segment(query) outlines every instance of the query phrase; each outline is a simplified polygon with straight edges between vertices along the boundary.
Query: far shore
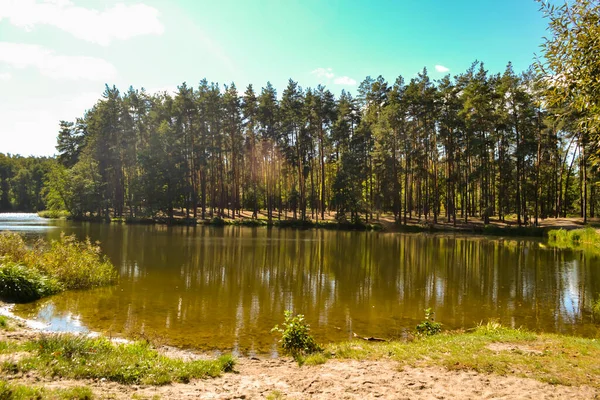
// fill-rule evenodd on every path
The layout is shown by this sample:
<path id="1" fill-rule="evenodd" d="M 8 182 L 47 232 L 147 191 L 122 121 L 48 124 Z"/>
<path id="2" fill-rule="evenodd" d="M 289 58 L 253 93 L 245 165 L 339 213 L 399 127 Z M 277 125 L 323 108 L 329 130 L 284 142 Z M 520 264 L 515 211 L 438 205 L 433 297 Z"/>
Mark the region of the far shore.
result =
<path id="1" fill-rule="evenodd" d="M 223 217 L 205 218 L 207 219 L 189 217 L 182 211 L 177 212 L 172 219 L 163 216 L 157 217 L 127 217 L 106 219 L 97 217 L 71 217 L 65 212 L 54 213 L 41 211 L 37 214 L 44 218 L 59 218 L 87 222 L 138 224 L 160 224 L 176 226 L 194 226 L 198 225 L 215 226 L 275 227 L 280 228 L 345 230 L 418 233 L 423 232 L 442 232 L 497 236 L 516 236 L 545 237 L 549 230 L 556 229 L 570 230 L 583 228 L 587 226 L 600 227 L 600 218 L 590 218 L 584 223 L 582 218 L 576 217 L 539 219 L 537 225 L 531 223 L 519 225 L 515 217 L 511 216 L 502 221 L 497 218 L 491 218 L 487 226 L 481 218 L 458 219 L 454 222 L 441 217 L 435 223 L 432 219 L 418 218 L 414 217 L 396 222 L 392 214 L 375 215 L 373 219 L 356 223 L 336 221 L 334 213 L 325 214 L 325 219 L 311 219 L 311 213 L 306 220 L 294 219 L 290 213 L 281 215 L 275 214 L 270 222 L 265 211 L 259 212 L 257 218 L 253 218 L 252 211 L 242 211 L 233 218 L 229 212 Z"/>

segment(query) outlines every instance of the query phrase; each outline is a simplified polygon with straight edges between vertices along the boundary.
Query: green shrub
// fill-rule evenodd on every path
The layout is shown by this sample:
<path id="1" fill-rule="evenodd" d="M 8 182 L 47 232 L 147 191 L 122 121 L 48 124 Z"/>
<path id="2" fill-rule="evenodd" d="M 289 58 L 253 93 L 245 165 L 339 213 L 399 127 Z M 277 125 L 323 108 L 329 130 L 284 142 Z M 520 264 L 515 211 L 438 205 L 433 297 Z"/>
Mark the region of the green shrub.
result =
<path id="1" fill-rule="evenodd" d="M 50 276 L 56 277 L 67 289 L 85 289 L 95 287 L 103 286 L 114 283 L 117 279 L 117 275 L 116 271 L 111 263 L 106 257 L 102 256 L 100 247 L 96 244 L 91 243 L 89 238 L 82 242 L 77 241 L 75 236 L 69 236 L 61 235 L 60 240 L 55 240 L 51 242 L 50 248 L 42 254 L 36 267 L 40 271 Z"/>
<path id="2" fill-rule="evenodd" d="M 321 347 L 317 345 L 313 337 L 309 334 L 310 330 L 310 326 L 305 322 L 304 318 L 301 314 L 294 316 L 291 311 L 287 310 L 284 313 L 284 321 L 281 329 L 277 324 L 272 330 L 272 332 L 279 332 L 282 336 L 280 343 L 284 352 L 291 355 L 296 358 L 306 355 L 322 351 Z"/>
<path id="3" fill-rule="evenodd" d="M 7 300 L 22 302 L 31 301 L 57 292 L 66 289 L 84 289 L 112 284 L 117 280 L 117 273 L 114 267 L 106 257 L 102 256 L 99 246 L 88 239 L 82 242 L 77 241 L 74 236 L 61 235 L 60 240 L 54 240 L 49 243 L 39 240 L 28 246 L 21 235 L 14 233 L 0 233 L 0 263 L 2 270 L 0 277 L 0 296 Z"/>
<path id="4" fill-rule="evenodd" d="M 434 313 L 430 307 L 425 310 L 425 320 L 416 326 L 417 333 L 422 336 L 430 336 L 435 335 L 441 332 L 441 323 L 435 322 L 433 317 Z"/>
<path id="5" fill-rule="evenodd" d="M 37 271 L 12 262 L 6 262 L 0 266 L 0 299 L 7 301 L 20 303 L 32 301 L 60 292 L 63 288 L 57 280 L 41 274 Z"/>

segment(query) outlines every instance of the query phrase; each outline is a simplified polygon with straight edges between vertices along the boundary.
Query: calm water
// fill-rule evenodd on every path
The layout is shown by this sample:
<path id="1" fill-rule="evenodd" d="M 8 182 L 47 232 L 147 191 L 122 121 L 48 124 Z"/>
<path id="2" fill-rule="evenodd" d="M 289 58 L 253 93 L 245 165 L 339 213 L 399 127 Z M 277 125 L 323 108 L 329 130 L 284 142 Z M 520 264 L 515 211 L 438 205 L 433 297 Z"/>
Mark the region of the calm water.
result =
<path id="1" fill-rule="evenodd" d="M 116 336 L 142 332 L 159 337 L 169 344 L 206 350 L 215 349 L 245 353 L 275 353 L 278 340 L 269 330 L 282 320 L 285 309 L 306 315 L 319 341 L 350 339 L 353 334 L 390 338 L 405 337 L 423 317 L 423 309 L 431 307 L 446 328 L 470 328 L 482 321 L 496 319 L 509 326 L 523 326 L 536 331 L 559 332 L 594 337 L 599 336 L 598 326 L 593 324 L 589 307 L 600 291 L 600 258 L 585 253 L 552 249 L 540 241 L 439 235 L 376 233 L 230 227 L 179 227 L 76 223 L 0 215 L 0 229 L 17 229 L 29 235 L 56 238 L 63 232 L 100 241 L 104 250 L 119 270 L 121 278 L 117 286 L 97 290 L 67 293 L 15 308 L 18 315 L 50 323 L 53 329 L 99 331 Z"/>

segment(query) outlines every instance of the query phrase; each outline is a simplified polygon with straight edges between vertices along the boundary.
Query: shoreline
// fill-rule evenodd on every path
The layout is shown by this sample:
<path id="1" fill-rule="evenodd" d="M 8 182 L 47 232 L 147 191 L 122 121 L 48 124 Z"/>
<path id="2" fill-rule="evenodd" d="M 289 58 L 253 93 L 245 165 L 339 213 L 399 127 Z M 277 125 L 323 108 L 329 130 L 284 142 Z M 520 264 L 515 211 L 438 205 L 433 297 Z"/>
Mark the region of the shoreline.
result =
<path id="1" fill-rule="evenodd" d="M 289 357 L 268 358 L 264 357 L 237 357 L 233 373 L 225 372 L 213 378 L 208 377 L 159 385 L 151 384 L 126 384 L 98 378 L 76 379 L 65 377 L 51 377 L 35 370 L 16 374 L 2 368 L 0 380 L 14 387 L 24 386 L 50 392 L 55 390 L 64 391 L 83 387 L 96 398 L 130 399 L 134 395 L 143 398 L 177 399 L 182 398 L 205 398 L 220 399 L 243 398 L 290 399 L 313 398 L 336 399 L 340 396 L 351 399 L 374 398 L 409 398 L 419 399 L 454 398 L 543 398 L 592 399 L 600 395 L 599 367 L 595 361 L 600 354 L 600 345 L 596 339 L 584 339 L 558 335 L 538 334 L 501 327 L 493 323 L 478 328 L 478 332 L 452 332 L 406 342 L 371 343 L 363 340 L 336 344 L 325 344 L 325 358 L 308 356 L 305 364 L 301 366 Z M 29 328 L 21 321 L 13 320 L 11 329 L 0 329 L 0 342 L 25 343 L 36 338 L 54 335 Z M 206 354 L 159 345 L 156 350 L 166 357 L 189 360 L 208 359 Z M 8 362 L 16 362 L 24 356 L 21 350 L 11 354 L 3 350 L 0 359 L 5 367 Z M 594 365 L 576 365 L 584 360 L 593 359 Z M 468 347 L 474 342 L 480 342 L 481 348 Z"/>
<path id="2" fill-rule="evenodd" d="M 62 216 L 54 218 L 39 211 L 38 215 L 42 218 L 68 220 L 76 222 L 106 223 L 136 225 L 197 226 L 211 226 L 216 227 L 233 226 L 279 228 L 297 229 L 301 230 L 316 229 L 347 231 L 372 231 L 384 233 L 451 233 L 482 236 L 539 237 L 546 237 L 549 231 L 558 229 L 573 230 L 588 227 L 592 224 L 600 224 L 600 221 L 589 221 L 586 225 L 578 218 L 549 218 L 541 220 L 539 226 L 529 225 L 518 225 L 515 221 L 509 220 L 505 222 L 494 219 L 487 225 L 477 218 L 472 218 L 469 222 L 459 221 L 455 224 L 441 219 L 436 224 L 432 221 L 415 218 L 408 220 L 406 224 L 395 222 L 392 215 L 385 215 L 366 223 L 337 222 L 331 217 L 321 220 L 304 220 L 287 218 L 267 220 L 265 215 L 261 214 L 259 218 L 252 218 L 250 212 L 234 219 L 217 217 L 211 219 L 187 218 L 182 214 L 170 219 L 162 217 L 142 218 L 112 218 L 108 220 L 96 217 L 70 217 Z"/>

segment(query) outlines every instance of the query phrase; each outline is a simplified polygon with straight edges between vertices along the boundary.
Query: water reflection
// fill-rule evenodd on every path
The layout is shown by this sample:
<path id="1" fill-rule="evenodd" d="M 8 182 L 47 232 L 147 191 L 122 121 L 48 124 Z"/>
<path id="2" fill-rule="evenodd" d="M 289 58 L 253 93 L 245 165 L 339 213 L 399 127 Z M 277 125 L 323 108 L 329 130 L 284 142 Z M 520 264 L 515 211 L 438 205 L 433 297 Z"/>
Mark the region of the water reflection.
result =
<path id="1" fill-rule="evenodd" d="M 597 257 L 579 252 L 550 249 L 530 240 L 492 240 L 442 235 L 396 234 L 227 227 L 223 228 L 77 224 L 62 222 L 60 228 L 46 233 L 49 238 L 57 237 L 61 230 L 98 240 L 120 271 L 121 280 L 118 286 L 91 291 L 66 293 L 35 304 L 15 307 L 20 315 L 38 316 L 51 305 L 53 316 L 77 315 L 83 325 L 92 330 L 116 335 L 142 331 L 160 336 L 173 345 L 206 349 L 236 350 L 243 353 L 268 352 L 276 347 L 276 338 L 268 332 L 276 323 L 280 323 L 285 309 L 305 314 L 319 341 L 351 339 L 353 332 L 363 336 L 403 337 L 423 318 L 425 308 L 431 307 L 446 328 L 472 327 L 481 321 L 497 318 L 503 324 L 544 331 L 596 336 L 597 332 L 589 313 L 594 296 L 600 292 Z"/>

